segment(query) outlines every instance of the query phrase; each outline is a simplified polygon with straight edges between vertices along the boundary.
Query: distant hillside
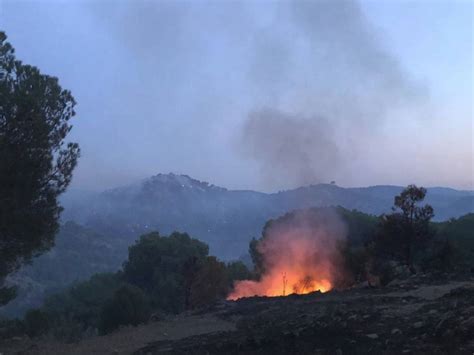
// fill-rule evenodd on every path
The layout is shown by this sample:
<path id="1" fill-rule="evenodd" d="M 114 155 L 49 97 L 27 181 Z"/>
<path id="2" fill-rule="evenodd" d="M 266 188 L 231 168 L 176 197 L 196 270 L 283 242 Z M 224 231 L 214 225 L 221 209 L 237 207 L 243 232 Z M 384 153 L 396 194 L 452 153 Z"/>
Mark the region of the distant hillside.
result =
<path id="1" fill-rule="evenodd" d="M 98 272 L 115 271 L 119 269 L 127 255 L 128 244 L 119 238 L 113 238 L 105 236 L 71 222 L 67 222 L 61 228 L 56 238 L 55 245 L 50 251 L 33 260 L 32 265 L 26 265 L 10 277 L 8 281 L 13 284 L 20 286 L 18 297 L 4 307 L 0 308 L 0 316 L 12 316 L 20 314 L 32 307 L 39 307 L 45 297 L 60 290 L 74 282 L 86 279 Z"/>
<path id="2" fill-rule="evenodd" d="M 226 259 L 236 258 L 245 253 L 251 237 L 259 235 L 264 224 L 268 219 L 277 217 L 291 210 L 310 207 L 341 206 L 350 210 L 355 209 L 370 214 L 378 215 L 390 211 L 394 197 L 404 188 L 397 186 L 378 186 L 362 188 L 343 188 L 335 185 L 323 184 L 315 185 L 269 194 L 253 191 L 229 190 L 196 180 L 186 175 L 159 174 L 138 184 L 114 189 L 96 194 L 71 194 L 64 199 L 65 210 L 63 220 L 71 220 L 104 234 L 124 239 L 130 243 L 140 234 L 152 230 L 157 230 L 166 234 L 175 230 L 185 231 L 210 244 L 212 253 Z M 474 192 L 435 187 L 428 189 L 426 201 L 435 208 L 435 221 L 441 221 L 460 216 L 474 211 Z"/>
<path id="3" fill-rule="evenodd" d="M 343 205 L 350 209 L 337 208 L 338 212 L 348 227 L 348 238 L 356 244 L 362 244 L 376 227 L 377 219 L 373 215 L 388 211 L 393 202 L 393 197 L 401 191 L 402 187 L 382 186 L 366 188 L 346 189 L 331 185 L 318 185 L 272 194 L 266 194 L 250 191 L 231 191 L 194 180 L 185 176 L 159 175 L 140 184 L 112 190 L 99 194 L 69 194 L 64 204 L 66 208 L 63 218 L 76 221 L 64 223 L 56 239 L 56 245 L 52 250 L 34 260 L 32 265 L 24 267 L 11 278 L 20 288 L 20 296 L 0 311 L 0 317 L 18 315 L 27 309 L 40 305 L 45 296 L 64 288 L 73 282 L 86 279 L 95 273 L 118 270 L 126 257 L 128 248 L 141 233 L 157 229 L 163 234 L 176 230 L 185 231 L 211 245 L 211 253 L 227 259 L 237 258 L 246 253 L 250 237 L 259 237 L 266 221 L 283 216 L 292 210 L 313 206 Z M 436 224 L 438 231 L 461 247 L 465 255 L 459 255 L 466 260 L 472 260 L 474 240 L 474 213 L 458 219 Z M 446 189 L 429 190 L 429 201 L 437 209 L 449 211 L 449 204 L 456 206 L 468 199 L 472 199 L 472 193 Z M 372 216 L 353 209 L 368 211 Z"/>

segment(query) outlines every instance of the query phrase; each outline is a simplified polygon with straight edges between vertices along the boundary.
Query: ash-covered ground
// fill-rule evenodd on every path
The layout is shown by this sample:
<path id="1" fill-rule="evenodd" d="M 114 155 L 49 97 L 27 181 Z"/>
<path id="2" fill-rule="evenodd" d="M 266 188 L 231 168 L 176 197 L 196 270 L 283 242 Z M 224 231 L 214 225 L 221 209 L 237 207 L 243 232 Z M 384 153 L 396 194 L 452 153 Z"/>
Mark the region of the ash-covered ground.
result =
<path id="1" fill-rule="evenodd" d="M 307 295 L 272 298 L 249 298 L 222 304 L 210 310 L 216 317 L 236 323 L 236 330 L 189 337 L 178 341 L 159 341 L 142 348 L 137 354 L 179 353 L 214 354 L 351 354 L 384 353 L 429 354 L 456 353 L 474 354 L 474 278 L 469 276 L 437 275 L 419 275 L 404 281 L 395 281 L 387 287 L 379 289 L 360 288 L 323 294 L 315 293 Z"/>
<path id="2" fill-rule="evenodd" d="M 386 287 L 373 288 L 362 285 L 348 290 L 270 298 L 256 297 L 223 302 L 197 312 L 159 319 L 138 327 L 128 327 L 106 336 L 90 338 L 75 344 L 60 344 L 55 342 L 14 339 L 4 346 L 3 353 L 44 354 L 266 354 L 474 354 L 474 275 L 424 274 L 413 276 L 407 279 L 394 281 Z"/>

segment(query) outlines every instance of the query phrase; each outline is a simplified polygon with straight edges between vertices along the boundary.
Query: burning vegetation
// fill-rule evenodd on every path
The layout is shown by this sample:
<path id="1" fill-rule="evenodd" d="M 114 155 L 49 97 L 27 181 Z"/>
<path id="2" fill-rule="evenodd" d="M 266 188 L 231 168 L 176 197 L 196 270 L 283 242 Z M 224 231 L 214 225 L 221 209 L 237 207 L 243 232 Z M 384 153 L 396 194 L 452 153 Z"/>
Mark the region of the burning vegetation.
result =
<path id="1" fill-rule="evenodd" d="M 268 222 L 264 229 L 261 239 L 252 243 L 250 251 L 255 265 L 258 276 L 258 280 L 244 280 L 235 282 L 233 291 L 228 297 L 231 301 L 244 297 L 259 296 L 285 296 L 291 294 L 305 294 L 316 291 L 325 292 L 331 290 L 340 279 L 343 274 L 339 244 L 345 239 L 346 231 L 344 224 L 333 209 L 321 209 L 316 212 L 309 210 L 299 211 L 286 215 L 282 218 Z"/>

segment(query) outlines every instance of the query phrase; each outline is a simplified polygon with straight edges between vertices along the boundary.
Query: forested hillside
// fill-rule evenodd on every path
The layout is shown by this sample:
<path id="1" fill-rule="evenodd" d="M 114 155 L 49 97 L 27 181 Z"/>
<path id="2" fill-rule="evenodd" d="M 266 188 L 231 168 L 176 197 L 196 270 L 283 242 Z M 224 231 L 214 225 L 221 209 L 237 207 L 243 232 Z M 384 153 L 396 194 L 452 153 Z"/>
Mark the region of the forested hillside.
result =
<path id="1" fill-rule="evenodd" d="M 85 280 L 95 273 L 114 271 L 118 270 L 126 259 L 128 247 L 135 242 L 114 234 L 110 235 L 101 234 L 72 222 L 67 222 L 62 227 L 56 239 L 56 246 L 49 252 L 35 259 L 32 265 L 26 266 L 11 278 L 14 283 L 20 285 L 20 296 L 2 309 L 3 315 L 18 315 L 30 308 L 39 306 L 46 297 L 60 290 L 77 281 Z M 473 263 L 474 257 L 474 214 L 469 214 L 457 219 L 433 224 L 437 234 L 437 239 L 441 244 L 448 240 L 460 254 L 455 256 L 465 264 Z M 362 247 L 376 232 L 379 219 L 375 216 L 354 210 L 349 210 L 342 208 L 336 208 L 337 212 L 347 228 L 347 237 L 353 247 Z M 257 237 L 261 235 L 265 220 L 254 234 L 249 234 L 242 238 L 244 261 L 249 261 L 248 251 L 249 241 L 252 236 Z M 283 220 L 292 213 L 279 218 Z M 353 258 L 358 255 L 348 255 Z M 313 209 L 317 214 L 318 208 Z"/>
<path id="2" fill-rule="evenodd" d="M 65 209 L 63 220 L 72 220 L 100 233 L 124 239 L 130 244 L 141 234 L 155 230 L 165 233 L 170 233 L 176 230 L 188 232 L 210 245 L 211 253 L 225 259 L 235 259 L 246 253 L 249 240 L 253 237 L 258 236 L 264 224 L 268 219 L 277 217 L 291 210 L 310 207 L 341 206 L 349 210 L 355 209 L 368 214 L 377 215 L 389 212 L 393 203 L 393 197 L 402 191 L 403 187 L 391 186 L 378 186 L 363 188 L 344 188 L 329 184 L 312 185 L 291 190 L 268 194 L 252 191 L 229 190 L 196 180 L 186 175 L 159 174 L 138 184 L 110 190 L 97 194 L 69 194 L 64 201 Z M 441 221 L 461 216 L 474 211 L 474 193 L 470 191 L 460 191 L 447 188 L 433 188 L 428 190 L 425 201 L 435 209 L 434 221 Z"/>

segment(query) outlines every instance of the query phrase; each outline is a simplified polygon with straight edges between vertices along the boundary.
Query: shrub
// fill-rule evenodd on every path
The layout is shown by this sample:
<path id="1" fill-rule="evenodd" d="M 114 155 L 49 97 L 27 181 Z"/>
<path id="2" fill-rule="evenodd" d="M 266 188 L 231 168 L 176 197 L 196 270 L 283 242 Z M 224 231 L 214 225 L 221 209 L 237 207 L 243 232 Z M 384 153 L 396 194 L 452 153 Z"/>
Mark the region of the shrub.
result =
<path id="1" fill-rule="evenodd" d="M 344 276 L 341 281 L 341 286 L 349 286 L 352 284 L 361 282 L 367 279 L 367 267 L 368 266 L 370 257 L 368 248 L 362 247 L 352 247 L 347 244 L 349 243 L 343 243 L 340 247 L 341 254 L 344 262 Z"/>
<path id="2" fill-rule="evenodd" d="M 14 337 L 23 335 L 25 333 L 25 329 L 24 322 L 18 319 L 4 319 L 0 318 L 0 344 L 2 339 L 6 339 Z"/>
<path id="3" fill-rule="evenodd" d="M 169 237 L 160 236 L 158 232 L 142 235 L 136 243 L 129 248 L 129 255 L 123 269 L 126 281 L 140 288 L 150 295 L 153 306 L 167 312 L 178 313 L 185 309 L 187 301 L 187 290 L 197 271 L 192 269 L 197 267 L 199 262 L 208 255 L 208 245 L 183 233 L 174 232 Z"/>
<path id="4" fill-rule="evenodd" d="M 50 323 L 49 318 L 47 313 L 42 311 L 38 309 L 34 309 L 27 312 L 24 319 L 25 331 L 28 336 L 32 337 L 36 337 L 46 333 L 49 329 Z"/>
<path id="5" fill-rule="evenodd" d="M 253 278 L 254 276 L 247 267 L 242 261 L 235 261 L 227 263 L 226 267 L 227 281 L 229 290 L 232 288 L 235 281 L 242 280 L 248 280 Z"/>
<path id="6" fill-rule="evenodd" d="M 116 291 L 112 299 L 107 302 L 102 309 L 100 317 L 99 328 L 99 334 L 106 334 L 118 328 L 123 325 L 137 325 L 148 320 L 150 313 L 150 309 L 148 300 L 144 293 L 137 287 L 129 285 L 124 285 Z"/>
<path id="7" fill-rule="evenodd" d="M 193 282 L 191 287 L 190 298 L 190 302 L 191 308 L 195 308 L 210 304 L 214 302 L 220 298 L 224 298 L 227 290 L 227 282 L 226 267 L 223 262 L 218 261 L 216 257 L 211 256 L 204 259 L 199 266 L 199 269 Z"/>
<path id="8" fill-rule="evenodd" d="M 112 298 L 115 292 L 124 284 L 121 279 L 121 273 L 103 273 L 94 275 L 88 280 L 77 283 L 62 292 L 47 298 L 43 308 L 55 321 L 60 328 L 65 320 L 68 328 L 70 324 L 75 322 L 84 330 L 88 328 L 98 328 L 100 311 L 105 303 Z"/>

